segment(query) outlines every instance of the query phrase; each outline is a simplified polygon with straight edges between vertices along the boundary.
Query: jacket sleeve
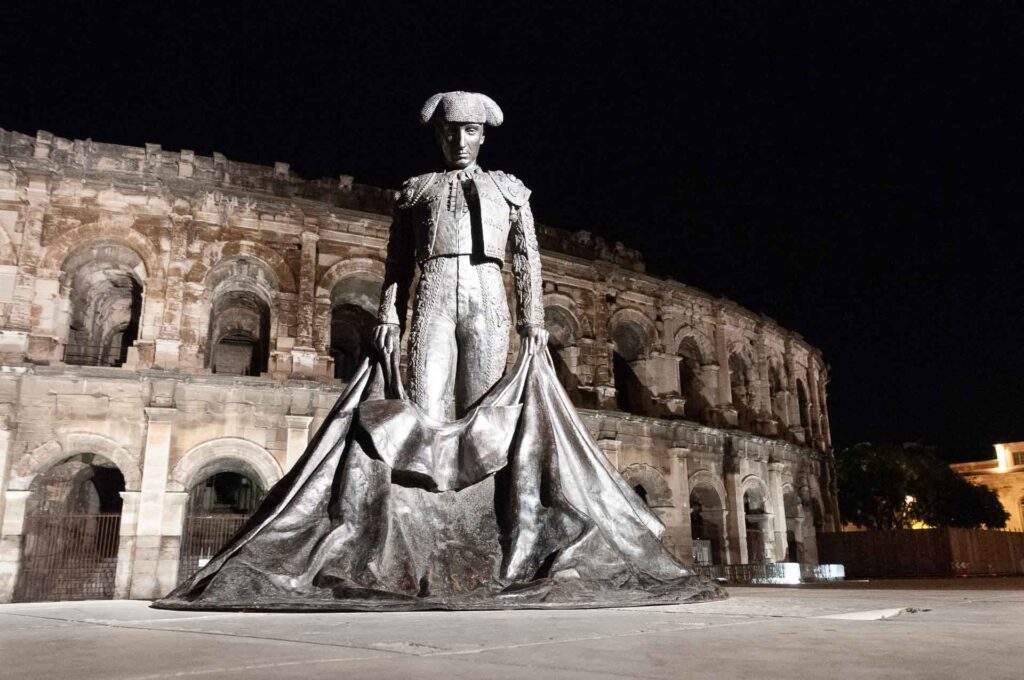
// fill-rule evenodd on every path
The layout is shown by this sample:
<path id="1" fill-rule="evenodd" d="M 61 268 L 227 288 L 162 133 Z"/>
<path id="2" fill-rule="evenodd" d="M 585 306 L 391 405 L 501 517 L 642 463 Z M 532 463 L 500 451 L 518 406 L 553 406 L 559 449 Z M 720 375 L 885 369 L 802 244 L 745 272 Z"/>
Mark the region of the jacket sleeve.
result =
<path id="1" fill-rule="evenodd" d="M 514 278 L 517 307 L 517 328 L 521 333 L 526 327 L 533 326 L 543 327 L 545 319 L 542 297 L 543 286 L 540 257 L 532 213 L 529 202 L 524 202 L 521 206 L 512 208 L 511 222 L 512 238 L 512 269 Z"/>
<path id="2" fill-rule="evenodd" d="M 380 324 L 394 324 L 404 328 L 409 298 L 409 293 L 415 270 L 415 244 L 411 230 L 408 211 L 396 207 L 390 229 L 385 266 L 385 273 L 377 319 Z"/>

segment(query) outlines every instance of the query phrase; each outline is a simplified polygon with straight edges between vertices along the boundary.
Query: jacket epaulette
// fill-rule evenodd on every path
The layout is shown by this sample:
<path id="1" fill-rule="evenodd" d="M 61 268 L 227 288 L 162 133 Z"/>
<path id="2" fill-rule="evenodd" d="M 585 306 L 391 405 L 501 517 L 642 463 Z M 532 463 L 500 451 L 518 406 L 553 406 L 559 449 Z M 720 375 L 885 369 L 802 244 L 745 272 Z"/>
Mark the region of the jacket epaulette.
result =
<path id="1" fill-rule="evenodd" d="M 507 174 L 502 171 L 489 171 L 490 176 L 498 187 L 502 194 L 509 203 L 516 207 L 520 207 L 528 201 L 531 192 L 521 181 L 511 174 Z"/>
<path id="2" fill-rule="evenodd" d="M 436 177 L 438 173 L 427 173 L 410 178 L 404 182 L 399 192 L 398 205 L 399 209 L 407 209 L 419 203 L 426 198 L 427 188 L 432 184 L 432 180 Z"/>

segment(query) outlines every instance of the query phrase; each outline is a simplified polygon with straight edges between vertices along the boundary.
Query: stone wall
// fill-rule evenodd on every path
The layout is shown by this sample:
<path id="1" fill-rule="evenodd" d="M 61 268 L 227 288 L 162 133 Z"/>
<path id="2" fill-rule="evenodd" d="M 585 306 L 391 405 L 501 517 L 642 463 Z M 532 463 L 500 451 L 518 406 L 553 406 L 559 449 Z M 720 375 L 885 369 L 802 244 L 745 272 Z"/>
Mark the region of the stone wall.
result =
<path id="1" fill-rule="evenodd" d="M 0 491 L 0 600 L 12 593 L 23 546 L 24 519 L 36 477 L 73 456 L 92 454 L 117 466 L 125 478 L 117 586 L 118 596 L 152 597 L 174 585 L 187 491 L 217 470 L 237 470 L 268 486 L 286 472 L 341 389 L 346 369 L 361 357 L 379 294 L 393 192 L 354 183 L 351 177 L 304 182 L 283 163 L 262 167 L 151 146 L 135 148 L 0 131 Z M 692 560 L 691 498 L 700 499 L 703 532 L 714 535 L 718 561 L 736 564 L 758 559 L 781 560 L 795 537 L 803 561 L 816 561 L 814 531 L 838 526 L 827 404 L 828 371 L 819 351 L 773 321 L 686 285 L 646 274 L 640 253 L 588 234 L 540 226 L 545 306 L 559 375 L 606 454 L 667 524 L 665 541 L 685 560 Z M 510 358 L 519 350 L 513 337 Z"/>

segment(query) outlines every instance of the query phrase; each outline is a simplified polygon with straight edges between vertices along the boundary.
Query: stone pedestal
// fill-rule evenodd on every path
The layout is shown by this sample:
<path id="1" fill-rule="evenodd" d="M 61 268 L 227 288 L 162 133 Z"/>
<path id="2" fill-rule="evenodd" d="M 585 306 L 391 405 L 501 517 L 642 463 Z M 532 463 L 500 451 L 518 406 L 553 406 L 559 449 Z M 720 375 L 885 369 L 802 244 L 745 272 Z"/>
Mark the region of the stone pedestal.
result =
<path id="1" fill-rule="evenodd" d="M 179 364 L 181 341 L 177 340 L 157 338 L 154 343 L 154 356 L 153 367 L 161 369 L 177 369 Z"/>
<path id="2" fill-rule="evenodd" d="M 317 351 L 312 347 L 293 347 L 290 352 L 291 364 L 291 377 L 296 378 L 312 378 L 316 376 L 317 372 Z"/>

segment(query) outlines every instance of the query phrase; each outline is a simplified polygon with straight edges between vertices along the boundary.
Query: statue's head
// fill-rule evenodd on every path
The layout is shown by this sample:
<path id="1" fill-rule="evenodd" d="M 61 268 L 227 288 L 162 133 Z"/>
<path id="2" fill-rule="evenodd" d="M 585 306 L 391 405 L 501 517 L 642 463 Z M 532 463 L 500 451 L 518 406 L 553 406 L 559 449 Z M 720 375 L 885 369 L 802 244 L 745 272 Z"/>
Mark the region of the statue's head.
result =
<path id="1" fill-rule="evenodd" d="M 420 116 L 423 125 L 433 125 L 438 143 L 443 153 L 448 167 L 454 169 L 461 169 L 476 164 L 480 146 L 484 143 L 486 126 L 499 126 L 503 120 L 502 111 L 492 99 L 479 93 L 456 91 L 434 94 L 423 106 Z"/>

